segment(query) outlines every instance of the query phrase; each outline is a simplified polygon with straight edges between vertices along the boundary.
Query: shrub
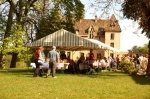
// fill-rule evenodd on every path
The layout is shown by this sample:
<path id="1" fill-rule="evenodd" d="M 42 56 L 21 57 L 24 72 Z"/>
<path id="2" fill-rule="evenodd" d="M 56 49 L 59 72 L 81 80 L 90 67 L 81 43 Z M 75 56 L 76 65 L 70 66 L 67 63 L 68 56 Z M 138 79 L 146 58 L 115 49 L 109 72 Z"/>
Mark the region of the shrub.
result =
<path id="1" fill-rule="evenodd" d="M 23 68 L 27 67 L 27 64 L 22 61 L 16 63 L 16 68 Z"/>
<path id="2" fill-rule="evenodd" d="M 29 65 L 28 63 L 27 65 L 25 61 L 17 61 L 16 64 L 16 68 L 23 68 L 28 66 L 26 65 L 30 66 Z M 10 66 L 12 55 L 6 55 L 5 68 L 10 68 Z"/>
<path id="3" fill-rule="evenodd" d="M 134 64 L 128 61 L 122 61 L 121 63 L 120 61 L 119 68 L 121 71 L 122 72 L 134 75 L 136 75 L 138 71 L 135 67 L 134 69 Z"/>
<path id="4" fill-rule="evenodd" d="M 9 68 L 12 56 L 10 55 L 6 55 L 6 60 L 4 64 L 5 64 L 5 68 Z"/>

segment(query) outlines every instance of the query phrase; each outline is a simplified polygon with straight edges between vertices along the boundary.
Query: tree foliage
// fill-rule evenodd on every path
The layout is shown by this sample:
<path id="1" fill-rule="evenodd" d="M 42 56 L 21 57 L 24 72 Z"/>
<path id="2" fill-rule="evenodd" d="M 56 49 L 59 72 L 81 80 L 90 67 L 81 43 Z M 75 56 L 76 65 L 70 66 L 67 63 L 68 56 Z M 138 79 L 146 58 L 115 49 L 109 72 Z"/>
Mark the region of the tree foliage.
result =
<path id="1" fill-rule="evenodd" d="M 142 47 L 138 46 L 133 46 L 132 49 L 127 50 L 130 52 L 135 52 L 135 53 L 139 52 L 144 53 L 148 53 L 148 44 L 144 44 Z"/>
<path id="2" fill-rule="evenodd" d="M 53 8 L 49 13 L 51 14 L 49 14 L 44 17 L 43 17 L 39 20 L 38 29 L 36 37 L 36 39 L 40 39 L 40 38 L 45 36 L 58 30 L 61 28 L 62 28 L 63 24 L 62 26 L 62 20 L 60 16 L 59 18 L 59 14 L 60 14 L 58 9 L 57 8 Z"/>
<path id="3" fill-rule="evenodd" d="M 142 28 L 142 33 L 145 33 L 148 38 L 150 38 L 150 4 L 149 0 L 125 0 L 123 4 L 122 3 L 122 7 L 123 13 L 125 17 L 133 20 L 138 22 L 140 26 L 141 30 Z M 149 51 L 148 49 L 149 52 L 148 63 L 146 75 L 149 77 L 150 77 L 150 39 L 149 41 L 148 47 Z"/>
<path id="4" fill-rule="evenodd" d="M 62 15 L 68 23 L 73 21 L 70 20 L 73 18 L 76 20 L 79 20 L 82 16 L 84 11 L 83 9 L 84 7 L 80 0 L 34 0 L 1 0 L 0 3 L 0 13 L 0 24 L 4 23 L 1 21 L 5 21 L 5 23 L 4 25 L 3 26 L 4 31 L 3 36 L 2 54 L 9 53 L 13 54 L 12 55 L 12 58 L 10 67 L 12 68 L 15 67 L 18 55 L 20 58 L 22 53 L 25 53 L 24 46 L 28 40 L 32 38 L 33 41 L 33 36 L 37 35 L 36 34 L 34 29 L 32 32 L 28 33 L 27 29 L 32 28 L 29 26 L 33 26 L 33 24 L 34 24 L 38 32 L 36 33 L 42 33 L 36 37 L 41 37 L 45 35 L 47 35 L 43 33 L 48 33 L 44 31 L 45 28 L 43 27 L 49 27 L 49 24 L 46 24 L 45 26 L 45 22 L 47 22 L 47 18 L 50 25 L 51 32 L 60 28 L 62 28 L 62 22 L 58 17 L 59 14 L 56 13 L 56 7 L 60 9 L 58 10 L 61 11 Z M 51 5 L 47 5 L 47 2 L 50 2 Z M 50 9 L 53 9 L 50 14 L 49 11 Z M 2 57 L 0 57 L 0 62 L 1 64 Z M 2 28 L 1 27 L 0 29 L 2 32 Z M 71 24 L 68 25 L 68 26 L 69 27 Z M 69 16 L 72 15 L 72 17 Z M 41 22 L 41 23 L 38 22 L 42 21 Z"/>
<path id="5" fill-rule="evenodd" d="M 148 45 L 149 44 L 143 44 L 145 45 L 141 48 L 141 52 L 145 52 L 148 53 L 149 52 Z"/>
<path id="6" fill-rule="evenodd" d="M 124 16 L 127 18 L 131 19 L 138 22 L 140 26 L 140 27 L 143 31 L 141 32 L 143 33 L 145 32 L 147 37 L 150 38 L 150 4 L 149 0 L 125 0 L 123 4 L 122 3 L 122 8 Z"/>
<path id="7" fill-rule="evenodd" d="M 66 1 L 68 0 L 54 0 L 52 5 L 51 6 L 46 8 L 47 4 L 49 4 L 48 2 L 42 7 L 45 8 L 42 13 L 41 11 L 40 18 L 38 19 L 38 23 L 37 30 L 36 39 L 38 39 L 45 36 L 58 30 L 62 28 L 63 28 L 74 33 L 75 32 L 73 26 L 74 26 L 74 22 L 80 20 L 82 17 L 83 19 L 84 11 L 84 5 L 79 1 L 81 0 L 72 0 Z"/>

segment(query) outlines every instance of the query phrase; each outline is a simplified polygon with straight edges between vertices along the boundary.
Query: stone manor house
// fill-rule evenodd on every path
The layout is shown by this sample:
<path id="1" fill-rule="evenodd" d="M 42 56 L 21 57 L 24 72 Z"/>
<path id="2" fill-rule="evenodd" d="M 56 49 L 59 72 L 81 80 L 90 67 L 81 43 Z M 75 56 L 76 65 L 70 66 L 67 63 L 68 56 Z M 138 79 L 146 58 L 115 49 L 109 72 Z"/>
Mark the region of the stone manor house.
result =
<path id="1" fill-rule="evenodd" d="M 111 15 L 113 16 L 109 17 L 111 18 L 106 20 L 98 19 L 97 15 L 96 17 L 95 15 L 95 19 L 81 19 L 80 21 L 76 22 L 74 27 L 76 31 L 76 34 L 79 36 L 90 39 L 95 39 L 110 46 L 120 50 L 120 37 L 121 29 L 119 23 L 114 14 Z M 112 56 L 110 57 L 117 57 L 115 56 L 119 53 L 113 51 L 107 50 L 93 50 L 95 57 L 94 56 L 95 60 L 97 58 Z M 81 51 L 77 54 L 73 53 L 75 54 L 72 56 L 79 58 L 81 54 L 82 55 L 86 56 L 87 53 L 89 53 L 89 51 Z M 71 52 L 67 52 L 66 55 L 71 54 Z"/>

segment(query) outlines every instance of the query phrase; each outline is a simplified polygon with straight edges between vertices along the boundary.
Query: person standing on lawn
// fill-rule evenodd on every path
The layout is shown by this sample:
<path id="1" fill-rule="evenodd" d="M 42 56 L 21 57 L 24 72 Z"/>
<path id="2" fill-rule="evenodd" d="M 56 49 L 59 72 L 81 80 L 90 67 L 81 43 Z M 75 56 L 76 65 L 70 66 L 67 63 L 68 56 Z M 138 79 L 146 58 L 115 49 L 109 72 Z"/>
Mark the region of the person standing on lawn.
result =
<path id="1" fill-rule="evenodd" d="M 53 46 L 51 51 L 49 51 L 48 56 L 49 60 L 50 58 L 49 63 L 49 68 L 46 75 L 46 79 L 50 74 L 52 69 L 52 76 L 53 78 L 57 78 L 56 75 L 56 64 L 58 61 L 58 57 L 59 55 L 57 51 L 56 52 L 56 48 L 57 47 Z"/>
<path id="2" fill-rule="evenodd" d="M 91 74 L 95 72 L 93 64 L 94 60 L 94 56 L 93 49 L 90 49 L 89 58 L 89 68 L 90 66 L 89 71 L 88 73 Z"/>
<path id="3" fill-rule="evenodd" d="M 45 47 L 42 46 L 38 47 L 38 48 L 35 52 L 34 57 L 34 61 L 36 66 L 33 77 L 43 76 L 42 75 L 42 73 L 40 71 L 40 65 L 41 65 L 38 61 L 39 59 L 43 59 L 44 60 L 45 59 L 45 55 L 43 51 L 45 49 L 43 48 Z"/>

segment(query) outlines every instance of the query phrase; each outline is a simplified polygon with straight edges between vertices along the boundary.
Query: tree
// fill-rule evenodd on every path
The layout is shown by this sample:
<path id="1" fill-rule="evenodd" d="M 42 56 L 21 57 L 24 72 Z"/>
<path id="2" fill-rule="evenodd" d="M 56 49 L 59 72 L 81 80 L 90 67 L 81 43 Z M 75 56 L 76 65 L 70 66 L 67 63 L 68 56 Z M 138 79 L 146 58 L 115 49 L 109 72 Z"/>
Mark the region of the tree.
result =
<path id="1" fill-rule="evenodd" d="M 140 50 L 141 48 L 137 46 L 133 46 L 132 49 L 128 50 L 130 52 L 140 52 Z"/>
<path id="2" fill-rule="evenodd" d="M 145 52 L 148 53 L 149 49 L 148 48 L 148 44 L 144 44 L 142 48 L 141 46 L 141 52 Z"/>
<path id="3" fill-rule="evenodd" d="M 88 5 L 87 9 L 84 10 L 87 10 L 88 13 L 90 8 L 90 10 L 93 9 L 90 13 L 90 15 L 91 13 L 94 17 L 98 11 L 98 14 L 99 18 L 109 19 L 110 17 L 110 15 L 114 14 L 120 18 L 122 18 L 122 14 L 121 5 L 122 4 L 124 0 L 88 0 L 86 1 L 90 3 L 86 4 Z"/>
<path id="4" fill-rule="evenodd" d="M 6 23 L 7 24 L 3 26 L 5 30 L 4 37 L 3 37 L 2 54 L 10 52 L 12 53 L 12 58 L 10 68 L 12 68 L 16 67 L 16 63 L 17 59 L 19 53 L 24 52 L 24 46 L 26 42 L 24 39 L 27 38 L 28 41 L 33 35 L 36 35 L 32 33 L 34 32 L 29 33 L 31 34 L 31 36 L 26 32 L 28 28 L 27 28 L 29 24 L 33 25 L 33 23 L 38 30 L 38 18 L 44 18 L 46 14 L 45 15 L 46 10 L 45 12 L 46 6 L 45 8 L 46 2 L 51 2 L 52 5 L 49 6 L 48 7 L 49 9 L 52 8 L 55 3 L 59 4 L 59 8 L 61 9 L 65 16 L 68 16 L 68 14 L 72 13 L 77 14 L 73 17 L 78 20 L 82 17 L 84 9 L 83 11 L 83 9 L 84 7 L 80 1 L 80 0 L 40 0 L 1 0 L 0 3 L 0 7 L 3 8 L 0 12 L 4 14 L 3 11 L 7 12 L 3 16 L 5 16 Z M 2 62 L 2 58 L 0 56 L 0 63 Z M 79 10 L 77 9 L 81 7 L 81 9 Z M 67 20 L 68 17 L 66 17 Z M 64 13 L 67 12 L 69 13 Z M 9 17 L 6 17 L 7 16 Z M 39 16 L 41 17 L 38 17 Z"/>
<path id="5" fill-rule="evenodd" d="M 3 64 L 2 59 L 3 55 L 2 54 L 2 50 L 3 48 L 2 47 L 4 34 L 4 27 L 6 22 L 5 21 L 1 12 L 0 14 L 0 60 L 1 58 L 0 64 L 0 68 L 3 68 Z M 0 9 L 0 13 L 2 10 L 3 9 Z"/>
<path id="6" fill-rule="evenodd" d="M 40 18 L 40 20 L 38 20 L 38 27 L 37 32 L 36 39 L 40 39 L 40 38 L 52 33 L 62 28 L 63 28 L 63 23 L 62 25 L 63 20 L 62 19 L 59 15 L 60 15 L 58 8 L 54 8 L 48 13 L 50 14 L 48 14 L 44 17 Z"/>
<path id="7" fill-rule="evenodd" d="M 11 6 L 10 7 L 9 14 L 8 15 L 8 19 L 6 24 L 6 28 L 4 36 L 4 40 L 6 38 L 9 37 L 11 31 L 11 27 L 13 22 L 13 17 L 14 13 L 13 9 L 15 8 L 14 1 L 14 0 L 10 1 L 8 1 Z M 2 59 L 3 53 L 2 53 L 4 50 L 4 43 L 5 45 L 8 44 L 4 42 L 4 41 L 3 39 L 3 49 L 1 51 L 0 63 L 2 63 Z M 3 3 L 8 2 L 6 0 L 4 1 L 0 3 Z M 2 64 L 0 64 L 0 67 L 2 67 Z"/>
<path id="8" fill-rule="evenodd" d="M 148 53 L 148 44 L 145 44 L 141 47 L 137 46 L 133 46 L 132 49 L 127 50 L 130 52 L 135 52 Z"/>
<path id="9" fill-rule="evenodd" d="M 64 0 L 65 1 L 61 0 L 60 0 L 53 2 L 53 6 L 52 8 L 46 7 L 48 3 L 48 1 L 45 5 L 43 12 L 41 12 L 40 17 L 40 19 L 39 17 L 37 24 L 38 22 L 37 30 L 36 39 L 38 39 L 54 32 L 62 28 L 63 28 L 74 33 L 75 32 L 73 26 L 74 26 L 74 22 L 77 21 L 79 21 L 82 17 L 83 19 L 84 11 L 84 6 L 81 2 L 80 0 L 72 0 L 68 1 Z"/>
<path id="10" fill-rule="evenodd" d="M 12 54 L 12 58 L 10 66 L 10 68 L 14 68 L 16 65 L 17 57 L 20 52 L 24 52 L 21 50 L 25 49 L 23 48 L 24 46 L 24 42 L 23 38 L 24 32 L 24 27 L 28 13 L 30 9 L 37 0 L 31 0 L 25 1 L 21 0 L 15 1 L 17 0 L 4 0 L 0 2 L 1 5 L 2 3 L 4 7 L 1 7 L 4 9 L 1 11 L 8 10 L 9 14 L 8 12 L 8 17 L 6 17 L 6 21 L 7 20 L 3 42 L 3 45 L 2 54 L 4 54 L 8 52 L 11 52 Z M 0 58 L 0 62 L 2 62 L 2 58 Z"/>
<path id="11" fill-rule="evenodd" d="M 138 22 L 140 26 L 141 30 L 142 28 L 142 33 L 145 33 L 148 38 L 150 38 L 150 4 L 149 0 L 125 0 L 123 4 L 122 5 L 122 9 L 124 17 L 129 18 L 127 19 L 131 19 Z M 148 49 L 149 47 L 149 52 L 148 63 L 146 76 L 150 77 L 150 41 L 149 39 Z"/>

